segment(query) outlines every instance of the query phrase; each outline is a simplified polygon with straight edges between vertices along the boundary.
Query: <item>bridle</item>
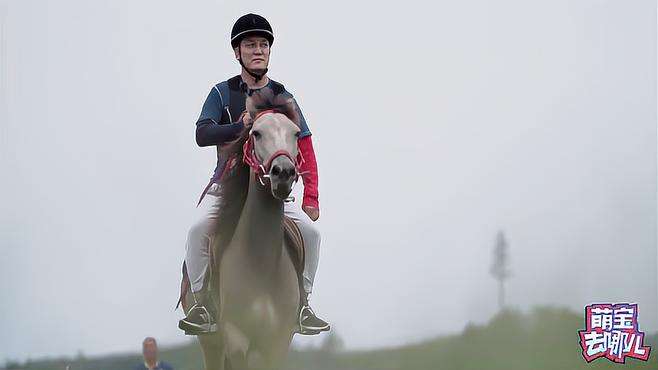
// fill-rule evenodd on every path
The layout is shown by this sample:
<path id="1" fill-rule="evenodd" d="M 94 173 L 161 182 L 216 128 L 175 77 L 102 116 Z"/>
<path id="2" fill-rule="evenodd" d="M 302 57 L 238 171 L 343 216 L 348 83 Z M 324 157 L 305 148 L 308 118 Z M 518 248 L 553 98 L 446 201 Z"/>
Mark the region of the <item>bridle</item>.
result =
<path id="1" fill-rule="evenodd" d="M 243 147 L 243 162 L 251 168 L 254 172 L 255 176 L 263 186 L 267 185 L 265 179 L 269 179 L 270 175 L 269 174 L 273 160 L 280 156 L 284 156 L 290 159 L 295 167 L 295 177 L 294 182 L 296 182 L 300 176 L 304 174 L 301 169 L 304 159 L 300 151 L 298 153 L 297 158 L 294 158 L 290 152 L 286 150 L 278 150 L 275 152 L 264 162 L 259 159 L 255 151 L 254 142 L 254 136 L 251 132 Z M 259 112 L 253 120 L 254 122 L 262 115 L 270 113 L 281 113 L 275 109 L 269 109 Z"/>

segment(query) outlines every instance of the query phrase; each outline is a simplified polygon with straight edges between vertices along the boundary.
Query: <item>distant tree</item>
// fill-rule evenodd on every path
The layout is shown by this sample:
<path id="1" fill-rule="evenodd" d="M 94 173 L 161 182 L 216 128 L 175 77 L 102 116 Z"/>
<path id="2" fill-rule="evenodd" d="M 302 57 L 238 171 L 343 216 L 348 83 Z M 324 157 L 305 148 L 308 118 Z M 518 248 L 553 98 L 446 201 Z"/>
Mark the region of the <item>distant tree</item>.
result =
<path id="1" fill-rule="evenodd" d="M 509 268 L 509 245 L 503 231 L 499 230 L 496 236 L 493 253 L 493 261 L 490 272 L 498 282 L 499 289 L 498 294 L 498 300 L 499 310 L 503 309 L 505 305 L 504 282 L 511 276 L 511 272 Z"/>

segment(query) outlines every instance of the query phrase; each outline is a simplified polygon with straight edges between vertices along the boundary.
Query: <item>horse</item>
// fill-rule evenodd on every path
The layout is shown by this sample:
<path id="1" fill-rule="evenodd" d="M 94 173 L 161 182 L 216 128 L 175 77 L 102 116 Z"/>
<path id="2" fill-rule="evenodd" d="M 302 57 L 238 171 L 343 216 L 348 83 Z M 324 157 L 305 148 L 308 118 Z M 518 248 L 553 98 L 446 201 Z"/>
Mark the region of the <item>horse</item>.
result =
<path id="1" fill-rule="evenodd" d="M 291 341 L 297 327 L 301 290 L 297 271 L 288 245 L 290 241 L 284 237 L 284 203 L 301 171 L 296 139 L 300 130 L 294 120 L 298 118 L 287 97 L 273 95 L 270 90 L 247 96 L 247 109 L 254 120 L 250 130 L 245 130 L 237 140 L 221 149 L 228 159 L 226 174 L 222 176 L 220 195 L 222 214 L 212 248 L 216 277 L 211 278 L 213 295 L 218 296 L 217 332 L 198 336 L 203 351 L 205 370 L 273 369 L 282 364 L 287 355 Z M 184 303 L 184 310 L 190 308 Z"/>

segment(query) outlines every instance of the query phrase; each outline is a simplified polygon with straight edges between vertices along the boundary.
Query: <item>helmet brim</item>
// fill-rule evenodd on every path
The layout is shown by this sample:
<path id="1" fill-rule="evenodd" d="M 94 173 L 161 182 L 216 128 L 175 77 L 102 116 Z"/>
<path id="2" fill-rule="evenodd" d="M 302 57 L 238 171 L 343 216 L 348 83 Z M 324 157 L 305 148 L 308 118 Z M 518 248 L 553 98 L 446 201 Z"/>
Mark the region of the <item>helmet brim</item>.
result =
<path id="1" fill-rule="evenodd" d="M 266 38 L 271 46 L 274 40 L 274 36 L 272 32 L 268 30 L 264 29 L 253 29 L 249 30 L 246 30 L 239 33 L 232 37 L 231 41 L 231 45 L 233 48 L 237 48 L 242 39 L 252 36 L 260 36 Z"/>

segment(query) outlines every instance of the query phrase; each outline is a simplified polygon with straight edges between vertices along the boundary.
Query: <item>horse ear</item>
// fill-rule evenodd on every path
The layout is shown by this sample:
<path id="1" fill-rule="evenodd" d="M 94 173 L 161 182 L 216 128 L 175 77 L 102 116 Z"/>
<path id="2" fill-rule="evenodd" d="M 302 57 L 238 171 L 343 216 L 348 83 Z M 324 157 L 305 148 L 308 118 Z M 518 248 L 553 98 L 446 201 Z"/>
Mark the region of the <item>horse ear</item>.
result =
<path id="1" fill-rule="evenodd" d="M 255 100 L 257 99 L 257 95 L 255 95 L 253 90 L 246 88 L 246 84 L 244 86 L 243 92 L 245 92 L 247 96 L 246 98 L 246 102 L 245 106 L 246 110 L 250 115 L 251 117 L 255 117 L 257 113 L 257 108 L 256 110 L 257 103 Z"/>
<path id="2" fill-rule="evenodd" d="M 246 106 L 246 110 L 252 118 L 257 116 L 256 115 L 258 114 L 258 110 L 256 108 L 253 100 L 251 96 L 247 96 L 246 103 L 245 108 Z"/>

